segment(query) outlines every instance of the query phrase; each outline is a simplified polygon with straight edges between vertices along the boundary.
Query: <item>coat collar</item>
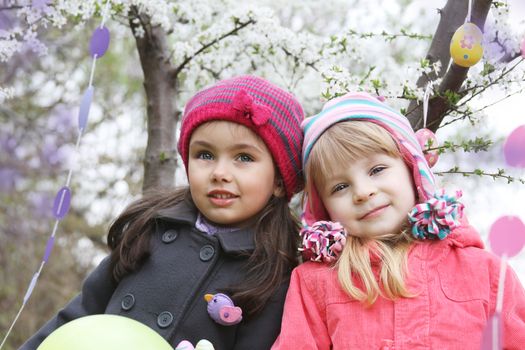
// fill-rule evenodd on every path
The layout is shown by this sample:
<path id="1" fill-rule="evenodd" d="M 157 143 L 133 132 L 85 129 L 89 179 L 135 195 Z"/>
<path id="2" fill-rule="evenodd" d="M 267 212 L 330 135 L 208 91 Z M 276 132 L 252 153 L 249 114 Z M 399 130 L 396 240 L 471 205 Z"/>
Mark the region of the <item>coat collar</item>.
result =
<path id="1" fill-rule="evenodd" d="M 430 266 L 436 266 L 442 263 L 442 262 L 453 249 L 460 249 L 470 247 L 474 247 L 484 249 L 484 245 L 479 234 L 474 227 L 470 225 L 465 215 L 460 221 L 461 225 L 453 230 L 444 240 L 416 240 L 412 246 L 410 251 L 413 256 L 418 256 L 420 259 L 429 261 Z"/>
<path id="2" fill-rule="evenodd" d="M 228 254 L 240 254 L 249 252 L 250 254 L 255 248 L 255 242 L 254 244 L 255 232 L 254 227 L 250 227 L 231 232 L 222 232 L 214 235 L 219 241 L 224 251 Z M 172 207 L 160 209 L 157 214 L 158 219 L 189 225 L 194 229 L 198 214 L 197 209 L 191 200 L 184 200 Z"/>

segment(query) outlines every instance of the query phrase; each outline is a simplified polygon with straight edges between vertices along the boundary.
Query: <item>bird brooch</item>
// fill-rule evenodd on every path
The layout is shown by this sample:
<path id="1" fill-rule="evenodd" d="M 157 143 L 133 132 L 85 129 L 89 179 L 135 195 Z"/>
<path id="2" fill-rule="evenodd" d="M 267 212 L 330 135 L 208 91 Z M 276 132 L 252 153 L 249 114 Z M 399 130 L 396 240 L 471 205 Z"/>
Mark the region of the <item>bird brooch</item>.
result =
<path id="1" fill-rule="evenodd" d="M 213 320 L 218 323 L 225 326 L 234 325 L 239 323 L 242 319 L 242 309 L 234 304 L 230 297 L 225 294 L 221 293 L 215 294 L 206 294 L 204 297 L 207 302 L 207 309 L 208 313 Z"/>

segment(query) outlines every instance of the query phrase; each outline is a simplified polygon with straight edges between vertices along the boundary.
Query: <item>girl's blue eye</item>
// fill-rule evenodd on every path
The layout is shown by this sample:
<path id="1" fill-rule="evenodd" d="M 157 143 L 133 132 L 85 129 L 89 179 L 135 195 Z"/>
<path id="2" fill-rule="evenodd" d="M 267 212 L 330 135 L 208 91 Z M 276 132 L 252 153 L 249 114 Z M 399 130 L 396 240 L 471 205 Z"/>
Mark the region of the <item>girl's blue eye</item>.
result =
<path id="1" fill-rule="evenodd" d="M 373 168 L 372 169 L 370 172 L 371 175 L 374 175 L 379 173 L 386 169 L 386 167 L 384 166 L 377 166 Z"/>
<path id="2" fill-rule="evenodd" d="M 238 160 L 242 162 L 252 162 L 254 159 L 250 155 L 246 154 L 241 154 L 238 156 Z"/>
<path id="3" fill-rule="evenodd" d="M 332 193 L 334 193 L 340 191 L 346 188 L 347 187 L 349 186 L 345 184 L 338 184 L 333 188 Z"/>
<path id="4" fill-rule="evenodd" d="M 202 151 L 204 152 L 198 152 L 197 157 L 198 159 L 207 160 L 211 160 L 213 159 L 213 155 L 209 152 Z"/>

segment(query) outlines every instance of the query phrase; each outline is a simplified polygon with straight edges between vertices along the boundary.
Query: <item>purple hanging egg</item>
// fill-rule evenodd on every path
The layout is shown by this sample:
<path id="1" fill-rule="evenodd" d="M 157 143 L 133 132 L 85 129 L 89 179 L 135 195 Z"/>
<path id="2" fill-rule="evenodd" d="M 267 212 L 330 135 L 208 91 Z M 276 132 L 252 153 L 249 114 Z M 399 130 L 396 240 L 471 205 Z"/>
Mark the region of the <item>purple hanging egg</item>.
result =
<path id="1" fill-rule="evenodd" d="M 78 118 L 79 130 L 83 131 L 85 129 L 87 122 L 91 104 L 93 98 L 94 88 L 93 86 L 89 86 L 86 90 L 82 98 L 79 110 Z"/>
<path id="2" fill-rule="evenodd" d="M 54 236 L 50 236 L 46 245 L 46 248 L 43 260 L 45 262 L 47 262 L 54 246 Z"/>
<path id="3" fill-rule="evenodd" d="M 93 33 L 91 38 L 90 45 L 90 52 L 91 56 L 95 57 L 95 54 L 97 59 L 103 56 L 107 50 L 109 46 L 110 38 L 109 30 L 105 27 L 97 27 Z"/>
<path id="4" fill-rule="evenodd" d="M 71 193 L 68 187 L 64 186 L 58 191 L 54 201 L 53 210 L 53 214 L 57 220 L 63 219 L 67 214 L 69 210 L 70 205 Z"/>
<path id="5" fill-rule="evenodd" d="M 522 125 L 514 130 L 507 138 L 504 144 L 503 148 L 505 160 L 507 164 L 511 166 L 525 168 L 525 125 Z"/>

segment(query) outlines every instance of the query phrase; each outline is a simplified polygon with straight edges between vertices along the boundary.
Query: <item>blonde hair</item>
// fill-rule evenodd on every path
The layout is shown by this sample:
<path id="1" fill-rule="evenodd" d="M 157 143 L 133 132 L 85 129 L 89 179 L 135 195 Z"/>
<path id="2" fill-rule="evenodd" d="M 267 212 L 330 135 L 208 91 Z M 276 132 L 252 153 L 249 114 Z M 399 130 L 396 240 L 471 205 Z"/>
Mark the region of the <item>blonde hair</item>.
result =
<path id="1" fill-rule="evenodd" d="M 390 299 L 413 296 L 408 290 L 405 282 L 405 278 L 408 272 L 407 261 L 408 250 L 414 238 L 408 233 L 408 225 L 400 231 L 372 239 L 348 235 L 344 248 L 335 266 L 338 270 L 338 278 L 341 285 L 348 295 L 369 305 L 373 304 L 380 295 Z M 350 164 L 355 160 L 372 154 L 381 153 L 398 158 L 402 156 L 396 143 L 388 131 L 379 125 L 366 121 L 343 121 L 332 126 L 323 133 L 316 142 L 305 165 L 306 183 L 306 193 L 312 190 L 315 185 L 317 189 L 325 184 L 326 174 L 330 174 L 341 168 L 341 164 Z M 381 262 L 378 277 L 374 273 L 371 260 Z M 362 286 L 356 285 L 356 281 Z"/>

